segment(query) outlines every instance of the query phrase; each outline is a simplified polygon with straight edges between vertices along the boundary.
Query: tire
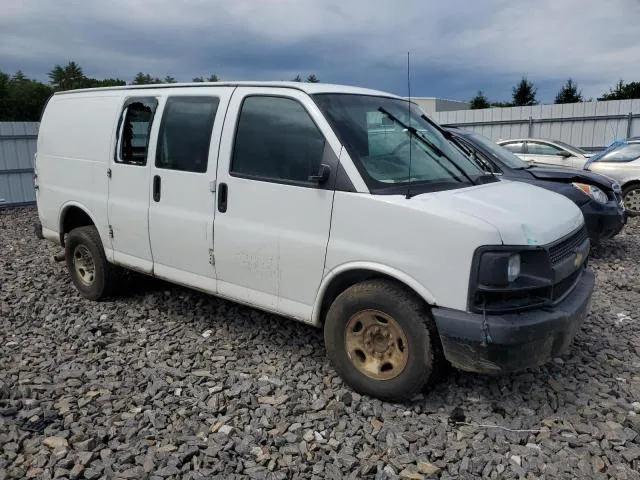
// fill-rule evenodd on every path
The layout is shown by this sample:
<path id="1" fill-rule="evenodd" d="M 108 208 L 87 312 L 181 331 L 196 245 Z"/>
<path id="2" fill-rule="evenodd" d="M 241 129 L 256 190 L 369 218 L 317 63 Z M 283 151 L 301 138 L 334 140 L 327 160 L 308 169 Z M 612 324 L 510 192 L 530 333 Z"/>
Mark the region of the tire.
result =
<path id="1" fill-rule="evenodd" d="M 415 295 L 400 285 L 386 280 L 373 280 L 357 284 L 347 289 L 337 297 L 328 310 L 324 327 L 324 340 L 330 362 L 341 378 L 357 392 L 388 401 L 404 401 L 425 389 L 442 374 L 446 363 L 434 322 L 425 303 Z"/>
<path id="2" fill-rule="evenodd" d="M 73 229 L 69 234 L 65 244 L 65 250 L 66 266 L 74 285 L 81 295 L 88 299 L 97 301 L 109 296 L 115 287 L 118 268 L 107 261 L 98 231 L 94 226 L 84 226 Z M 87 261 L 88 257 L 93 264 L 93 274 L 91 274 L 91 267 Z"/>
<path id="3" fill-rule="evenodd" d="M 636 217 L 640 215 L 640 184 L 636 183 L 625 187 L 622 192 L 623 202 L 629 216 L 632 217 Z M 631 194 L 633 199 L 632 208 L 629 204 L 629 199 L 627 198 Z"/>

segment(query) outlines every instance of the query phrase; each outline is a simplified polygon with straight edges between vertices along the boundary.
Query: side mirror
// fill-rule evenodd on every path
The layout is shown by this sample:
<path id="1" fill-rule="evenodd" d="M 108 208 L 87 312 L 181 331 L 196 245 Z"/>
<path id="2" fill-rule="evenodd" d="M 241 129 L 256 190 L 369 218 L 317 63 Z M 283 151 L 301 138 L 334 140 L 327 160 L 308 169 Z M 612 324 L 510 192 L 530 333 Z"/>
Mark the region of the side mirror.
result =
<path id="1" fill-rule="evenodd" d="M 312 175 L 308 177 L 308 181 L 318 183 L 316 184 L 321 184 L 325 182 L 329 179 L 331 171 L 329 165 L 325 164 L 321 164 L 317 175 Z"/>
<path id="2" fill-rule="evenodd" d="M 564 158 L 572 157 L 573 156 L 570 152 L 562 150 L 562 151 L 559 152 L 558 155 Z"/>

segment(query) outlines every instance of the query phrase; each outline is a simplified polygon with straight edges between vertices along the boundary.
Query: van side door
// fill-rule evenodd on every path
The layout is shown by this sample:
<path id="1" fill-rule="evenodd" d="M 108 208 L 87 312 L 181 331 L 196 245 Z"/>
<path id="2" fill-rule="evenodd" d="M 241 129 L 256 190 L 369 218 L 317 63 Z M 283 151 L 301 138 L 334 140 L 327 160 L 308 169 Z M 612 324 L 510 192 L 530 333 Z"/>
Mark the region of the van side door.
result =
<path id="1" fill-rule="evenodd" d="M 177 89 L 166 96 L 157 138 L 156 156 L 152 161 L 151 174 L 149 220 L 149 233 L 153 258 L 153 270 L 155 276 L 212 293 L 216 291 L 215 271 L 212 256 L 214 228 L 216 167 L 218 155 L 218 146 L 225 113 L 233 87 L 216 87 L 212 89 L 202 88 L 192 88 Z"/>
<path id="2" fill-rule="evenodd" d="M 214 250 L 219 294 L 230 298 L 306 321 L 310 321 L 316 294 L 322 279 L 331 220 L 335 180 L 341 146 L 314 102 L 304 93 L 296 89 L 278 88 L 239 87 L 232 96 L 222 137 L 218 170 L 217 205 L 214 234 Z"/>
<path id="3" fill-rule="evenodd" d="M 109 178 L 108 211 L 109 227 L 113 252 L 113 262 L 147 273 L 152 273 L 152 258 L 148 227 L 149 191 L 149 162 L 153 161 L 155 150 L 152 139 L 157 133 L 156 111 L 158 107 L 158 99 L 153 96 L 132 96 L 125 97 L 117 124 L 114 154 L 107 174 Z"/>

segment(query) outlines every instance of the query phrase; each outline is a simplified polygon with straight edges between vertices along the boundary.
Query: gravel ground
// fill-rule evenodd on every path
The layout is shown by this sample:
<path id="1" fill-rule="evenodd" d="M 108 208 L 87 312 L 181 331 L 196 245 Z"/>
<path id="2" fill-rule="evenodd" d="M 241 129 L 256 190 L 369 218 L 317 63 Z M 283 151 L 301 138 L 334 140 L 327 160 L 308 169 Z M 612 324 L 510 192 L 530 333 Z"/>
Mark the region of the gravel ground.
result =
<path id="1" fill-rule="evenodd" d="M 132 278 L 119 298 L 101 304 L 81 299 L 72 286 L 63 265 L 52 260 L 56 247 L 33 236 L 34 209 L 0 210 L 0 478 L 408 478 L 595 478 L 640 479 L 640 221 L 633 220 L 622 234 L 593 251 L 591 267 L 597 274 L 597 287 L 591 312 L 570 353 L 544 367 L 509 376 L 489 377 L 454 371 L 430 392 L 404 404 L 386 403 L 355 394 L 336 376 L 326 359 L 320 330 L 151 279 Z"/>

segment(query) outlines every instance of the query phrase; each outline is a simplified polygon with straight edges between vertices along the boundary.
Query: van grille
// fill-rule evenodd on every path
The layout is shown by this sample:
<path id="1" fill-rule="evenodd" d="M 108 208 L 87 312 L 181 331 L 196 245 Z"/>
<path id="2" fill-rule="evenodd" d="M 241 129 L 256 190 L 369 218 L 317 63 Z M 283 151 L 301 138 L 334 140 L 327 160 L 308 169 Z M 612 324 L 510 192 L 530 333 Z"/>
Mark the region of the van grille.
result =
<path id="1" fill-rule="evenodd" d="M 553 286 L 553 291 L 552 300 L 555 302 L 561 299 L 568 291 L 574 287 L 584 270 L 584 266 L 574 272 L 566 278 L 560 281 Z"/>
<path id="2" fill-rule="evenodd" d="M 588 237 L 587 229 L 584 227 L 568 238 L 555 245 L 551 246 L 549 250 L 550 259 L 553 266 L 561 262 L 573 254 L 576 247 L 580 246 Z"/>

